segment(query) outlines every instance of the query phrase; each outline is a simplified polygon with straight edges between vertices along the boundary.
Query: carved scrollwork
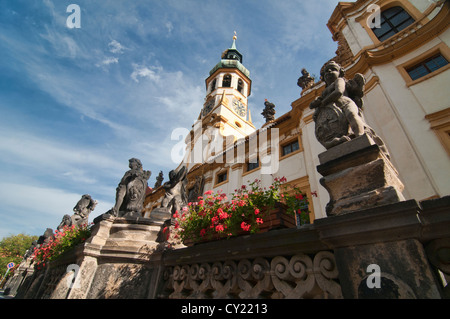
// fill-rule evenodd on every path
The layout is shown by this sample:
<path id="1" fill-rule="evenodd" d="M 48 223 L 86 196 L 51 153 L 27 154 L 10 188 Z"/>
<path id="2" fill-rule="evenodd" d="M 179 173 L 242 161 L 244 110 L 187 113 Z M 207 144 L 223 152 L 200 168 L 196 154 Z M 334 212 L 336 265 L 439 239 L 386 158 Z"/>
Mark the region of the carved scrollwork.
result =
<path id="1" fill-rule="evenodd" d="M 214 298 L 223 299 L 234 299 L 238 298 L 239 288 L 237 281 L 237 264 L 233 261 L 225 261 L 224 263 L 220 262 L 217 262 L 213 264 L 212 268 L 211 285 L 214 290 L 213 294 Z"/>
<path id="2" fill-rule="evenodd" d="M 256 298 L 290 299 L 335 298 L 343 298 L 340 286 L 338 282 L 338 272 L 333 253 L 327 251 L 323 251 L 311 256 L 304 254 L 298 254 L 290 257 L 280 256 L 269 258 L 244 259 L 237 261 L 230 261 L 176 266 L 166 270 L 163 279 L 168 282 L 164 285 L 164 289 L 169 292 L 169 298 L 216 298 L 221 299 L 230 298 L 234 299 L 239 298 L 247 299 Z"/>

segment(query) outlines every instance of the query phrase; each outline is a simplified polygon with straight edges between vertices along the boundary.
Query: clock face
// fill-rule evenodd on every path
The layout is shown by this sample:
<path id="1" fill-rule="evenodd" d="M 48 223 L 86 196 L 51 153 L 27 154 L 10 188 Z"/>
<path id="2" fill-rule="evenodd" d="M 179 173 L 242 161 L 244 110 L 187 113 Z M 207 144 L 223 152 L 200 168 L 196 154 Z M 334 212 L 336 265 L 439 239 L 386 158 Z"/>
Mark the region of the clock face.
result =
<path id="1" fill-rule="evenodd" d="M 236 99 L 234 99 L 233 102 L 233 106 L 235 111 L 239 116 L 244 117 L 246 114 L 246 108 L 244 104 L 240 101 Z"/>
<path id="2" fill-rule="evenodd" d="M 203 116 L 208 115 L 206 114 L 210 113 L 213 108 L 215 104 L 215 99 L 212 99 L 208 101 L 205 105 L 203 111 Z"/>

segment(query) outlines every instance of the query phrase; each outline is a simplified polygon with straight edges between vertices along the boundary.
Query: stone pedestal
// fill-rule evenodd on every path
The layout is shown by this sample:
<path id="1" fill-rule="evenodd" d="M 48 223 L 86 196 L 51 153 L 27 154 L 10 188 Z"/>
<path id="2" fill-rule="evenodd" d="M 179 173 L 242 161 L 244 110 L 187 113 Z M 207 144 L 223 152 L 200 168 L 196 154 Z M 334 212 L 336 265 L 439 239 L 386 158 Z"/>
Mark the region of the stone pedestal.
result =
<path id="1" fill-rule="evenodd" d="M 317 168 L 318 172 L 324 177 L 319 181 L 327 190 L 330 196 L 330 201 L 327 205 L 326 212 L 328 216 L 333 216 L 378 206 L 390 204 L 405 200 L 401 192 L 404 187 L 398 177 L 398 173 L 390 161 L 380 149 L 380 148 L 370 136 L 365 134 L 350 141 L 336 146 L 319 155 L 320 164 Z"/>
<path id="2" fill-rule="evenodd" d="M 67 297 L 69 299 L 129 298 L 153 298 L 160 273 L 162 254 L 166 247 L 166 242 L 163 233 L 166 221 L 139 217 L 135 218 L 115 217 L 105 214 L 95 220 L 95 225 L 93 229 L 93 234 L 83 247 L 83 259 L 78 262 L 80 276 L 79 287 L 73 287 Z"/>

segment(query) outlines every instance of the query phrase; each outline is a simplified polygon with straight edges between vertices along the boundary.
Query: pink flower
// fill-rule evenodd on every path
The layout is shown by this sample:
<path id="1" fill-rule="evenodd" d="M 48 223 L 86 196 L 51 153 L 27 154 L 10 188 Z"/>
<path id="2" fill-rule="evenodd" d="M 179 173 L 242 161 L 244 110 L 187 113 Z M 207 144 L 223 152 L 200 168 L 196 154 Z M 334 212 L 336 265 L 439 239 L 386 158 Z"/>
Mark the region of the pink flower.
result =
<path id="1" fill-rule="evenodd" d="M 256 221 L 259 225 L 260 224 L 264 223 L 263 219 L 259 218 L 257 218 Z"/>
<path id="2" fill-rule="evenodd" d="M 244 222 L 242 222 L 241 225 L 241 229 L 245 231 L 249 231 L 249 230 L 251 226 L 251 225 L 248 224 Z"/>
<path id="3" fill-rule="evenodd" d="M 213 191 L 211 190 L 209 190 L 205 192 L 204 195 L 209 195 L 213 194 Z"/>
<path id="4" fill-rule="evenodd" d="M 257 207 L 254 211 L 255 215 L 257 215 L 261 212 L 260 211 Z"/>
<path id="5" fill-rule="evenodd" d="M 224 230 L 224 229 L 223 225 L 217 225 L 215 229 L 217 233 L 218 232 L 223 232 Z"/>
<path id="6" fill-rule="evenodd" d="M 219 216 L 220 219 L 222 220 L 228 218 L 229 216 L 226 212 L 222 212 Z"/>

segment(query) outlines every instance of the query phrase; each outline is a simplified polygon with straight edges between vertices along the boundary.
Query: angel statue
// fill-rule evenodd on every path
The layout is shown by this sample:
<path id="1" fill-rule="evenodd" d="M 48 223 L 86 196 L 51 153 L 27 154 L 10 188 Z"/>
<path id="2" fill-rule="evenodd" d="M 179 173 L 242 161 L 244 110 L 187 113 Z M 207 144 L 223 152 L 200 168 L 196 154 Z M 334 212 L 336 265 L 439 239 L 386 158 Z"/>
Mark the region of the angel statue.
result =
<path id="1" fill-rule="evenodd" d="M 322 68 L 320 74 L 321 78 L 326 84 L 325 89 L 319 97 L 310 104 L 310 108 L 315 110 L 313 118 L 316 124 L 315 133 L 317 140 L 327 149 L 345 142 L 360 136 L 366 133 L 372 137 L 389 159 L 389 155 L 385 147 L 383 142 L 367 124 L 364 119 L 362 114 L 363 106 L 363 100 L 365 80 L 363 75 L 358 73 L 353 79 L 347 81 L 344 77 L 345 73 L 342 67 L 334 61 L 328 61 Z"/>

